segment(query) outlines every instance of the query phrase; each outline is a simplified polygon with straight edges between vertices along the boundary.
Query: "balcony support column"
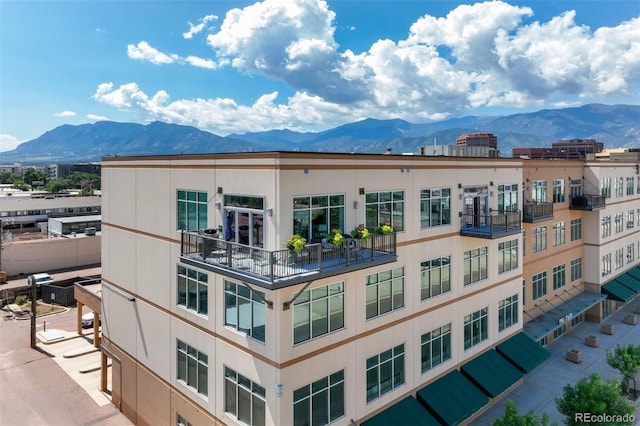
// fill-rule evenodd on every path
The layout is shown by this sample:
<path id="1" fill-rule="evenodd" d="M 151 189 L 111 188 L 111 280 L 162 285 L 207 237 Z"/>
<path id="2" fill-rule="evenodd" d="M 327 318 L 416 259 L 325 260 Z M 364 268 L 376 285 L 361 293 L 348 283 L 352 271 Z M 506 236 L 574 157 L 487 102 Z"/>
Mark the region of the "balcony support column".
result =
<path id="1" fill-rule="evenodd" d="M 313 281 L 314 280 L 307 282 L 301 290 L 295 294 L 295 295 L 292 299 L 288 301 L 283 303 L 283 310 L 288 310 L 295 300 L 310 286 Z"/>

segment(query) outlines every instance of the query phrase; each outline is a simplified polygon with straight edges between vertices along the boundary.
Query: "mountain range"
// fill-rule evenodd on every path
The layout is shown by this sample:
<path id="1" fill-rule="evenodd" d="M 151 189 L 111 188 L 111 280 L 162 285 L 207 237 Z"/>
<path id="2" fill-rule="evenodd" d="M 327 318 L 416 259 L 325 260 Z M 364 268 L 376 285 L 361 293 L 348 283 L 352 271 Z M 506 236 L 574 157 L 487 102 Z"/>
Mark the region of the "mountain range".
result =
<path id="1" fill-rule="evenodd" d="M 500 116 L 468 116 L 436 122 L 416 124 L 399 119 L 382 120 L 368 119 L 340 126 L 320 132 L 296 132 L 286 129 L 230 135 L 223 137 L 193 127 L 159 122 L 153 122 L 147 125 L 106 121 L 80 125 L 63 125 L 47 132 L 35 139 L 22 143 L 14 150 L 0 153 L 0 163 L 42 164 L 97 161 L 106 156 L 151 155 L 289 150 L 324 152 L 346 152 L 381 153 L 390 147 L 395 153 L 418 152 L 420 146 L 437 144 L 442 145 L 455 144 L 456 138 L 465 133 L 489 132 L 498 136 L 498 147 L 504 156 L 510 156 L 513 147 L 548 147 L 553 142 L 566 139 L 595 139 L 605 144 L 605 148 L 640 147 L 640 105 L 613 105 L 590 104 L 579 107 L 559 109 L 546 109 L 535 112 Z"/>

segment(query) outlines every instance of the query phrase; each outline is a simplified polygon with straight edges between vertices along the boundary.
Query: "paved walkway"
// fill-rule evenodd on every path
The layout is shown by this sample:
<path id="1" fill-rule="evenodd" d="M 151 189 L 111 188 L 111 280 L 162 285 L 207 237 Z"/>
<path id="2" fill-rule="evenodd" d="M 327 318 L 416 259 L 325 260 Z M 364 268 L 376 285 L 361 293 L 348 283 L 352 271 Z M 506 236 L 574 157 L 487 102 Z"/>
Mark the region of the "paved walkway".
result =
<path id="1" fill-rule="evenodd" d="M 601 334 L 599 324 L 591 322 L 582 323 L 547 347 L 551 354 L 549 358 L 526 376 L 522 384 L 508 393 L 495 405 L 473 422 L 473 425 L 491 425 L 496 418 L 502 417 L 508 400 L 513 400 L 519 413 L 525 413 L 530 410 L 539 416 L 546 412 L 552 421 L 562 425 L 564 416 L 557 411 L 555 399 L 562 395 L 563 387 L 568 383 L 574 384 L 580 379 L 594 373 L 599 373 L 603 379 L 620 378 L 619 373 L 608 365 L 606 359 L 606 350 L 615 348 L 617 344 L 640 344 L 640 324 L 634 326 L 623 323 L 624 316 L 632 312 L 640 303 L 640 297 L 636 299 L 610 317 L 606 321 L 614 326 L 614 335 Z M 582 362 L 578 364 L 565 360 L 566 351 L 572 348 L 579 349 L 582 354 Z M 595 335 L 599 337 L 599 348 L 587 347 L 583 339 L 588 335 Z M 636 413 L 636 424 L 640 424 L 640 408 Z"/>

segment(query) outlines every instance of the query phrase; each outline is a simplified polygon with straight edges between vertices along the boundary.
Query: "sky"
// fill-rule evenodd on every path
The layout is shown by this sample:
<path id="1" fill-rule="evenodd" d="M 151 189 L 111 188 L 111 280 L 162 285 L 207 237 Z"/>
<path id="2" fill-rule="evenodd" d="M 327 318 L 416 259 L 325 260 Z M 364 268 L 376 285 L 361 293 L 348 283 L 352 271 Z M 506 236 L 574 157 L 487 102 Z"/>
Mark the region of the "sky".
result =
<path id="1" fill-rule="evenodd" d="M 76 125 L 104 120 L 143 123 L 158 121 L 193 126 L 222 136 L 285 128 L 297 131 L 318 131 L 367 118 L 400 118 L 416 124 L 468 115 L 500 115 L 594 103 L 615 104 L 640 104 L 640 0 L 548 0 L 467 2 L 440 0 L 299 0 L 230 1 L 70 0 L 62 1 L 0 0 L 0 153 L 64 124 Z"/>

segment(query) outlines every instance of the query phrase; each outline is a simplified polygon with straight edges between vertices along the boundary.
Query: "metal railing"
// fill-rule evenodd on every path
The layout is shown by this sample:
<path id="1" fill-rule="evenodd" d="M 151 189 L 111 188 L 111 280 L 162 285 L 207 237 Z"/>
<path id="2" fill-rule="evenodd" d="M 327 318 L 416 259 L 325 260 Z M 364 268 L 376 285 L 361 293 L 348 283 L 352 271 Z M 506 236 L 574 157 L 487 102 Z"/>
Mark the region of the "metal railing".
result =
<path id="1" fill-rule="evenodd" d="M 576 196 L 571 198 L 570 209 L 579 210 L 598 210 L 606 207 L 606 197 L 602 195 L 589 195 L 585 194 L 585 195 Z"/>
<path id="2" fill-rule="evenodd" d="M 523 221 L 528 222 L 532 222 L 553 217 L 553 203 L 549 202 L 528 202 L 523 205 Z"/>
<path id="3" fill-rule="evenodd" d="M 491 212 L 482 215 L 472 214 L 461 214 L 461 235 L 481 237 L 484 238 L 497 238 L 501 236 L 517 233 L 521 231 L 521 211 L 513 212 Z"/>
<path id="4" fill-rule="evenodd" d="M 313 273 L 335 270 L 356 265 L 382 257 L 396 254 L 396 234 L 382 235 L 372 235 L 365 241 L 358 239 L 346 238 L 340 246 L 327 243 L 307 244 L 299 253 L 289 249 L 269 250 L 257 247 L 253 247 L 190 231 L 182 231 L 181 256 L 187 259 L 197 261 L 243 275 L 250 275 L 271 283 Z"/>

